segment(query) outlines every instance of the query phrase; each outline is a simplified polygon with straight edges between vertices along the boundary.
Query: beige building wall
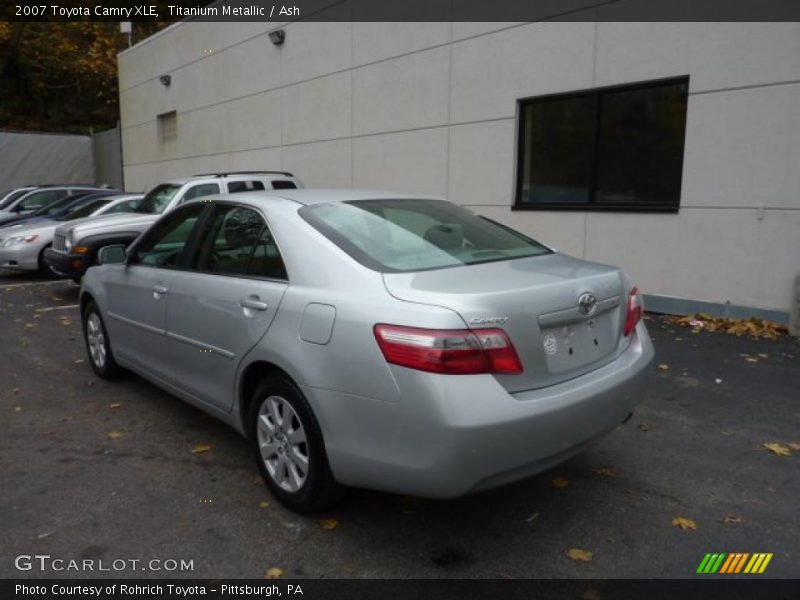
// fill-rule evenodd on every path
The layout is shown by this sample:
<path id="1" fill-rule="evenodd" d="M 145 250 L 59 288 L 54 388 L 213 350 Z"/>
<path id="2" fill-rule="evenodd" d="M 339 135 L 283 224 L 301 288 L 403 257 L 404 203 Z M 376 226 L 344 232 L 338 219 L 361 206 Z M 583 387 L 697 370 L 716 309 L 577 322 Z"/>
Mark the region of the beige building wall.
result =
<path id="1" fill-rule="evenodd" d="M 299 22 L 286 25 L 286 42 L 273 46 L 267 35 L 276 23 L 178 23 L 119 56 L 125 178 L 128 189 L 145 189 L 165 179 L 212 171 L 286 168 L 310 186 L 379 188 L 438 194 L 513 226 L 566 253 L 623 266 L 647 294 L 789 311 L 793 278 L 800 269 L 800 23 L 605 23 L 583 22 L 493 23 L 417 23 Z M 513 211 L 516 151 L 516 103 L 519 98 L 689 74 L 690 80 L 681 205 L 678 214 Z M 177 137 L 159 142 L 156 115 L 177 110 Z M 169 88 L 158 82 L 161 74 L 172 75 Z M 347 11 L 345 2 L 330 11 Z"/>

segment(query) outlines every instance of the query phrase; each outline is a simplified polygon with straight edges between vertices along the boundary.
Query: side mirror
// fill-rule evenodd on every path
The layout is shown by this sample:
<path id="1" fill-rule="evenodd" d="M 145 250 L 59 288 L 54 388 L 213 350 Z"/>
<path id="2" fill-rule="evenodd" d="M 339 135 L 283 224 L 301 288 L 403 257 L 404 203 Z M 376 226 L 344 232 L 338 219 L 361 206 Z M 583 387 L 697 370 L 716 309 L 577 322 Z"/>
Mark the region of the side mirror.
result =
<path id="1" fill-rule="evenodd" d="M 114 264 L 124 264 L 127 260 L 127 255 L 126 246 L 122 244 L 116 244 L 114 245 L 106 246 L 100 249 L 98 253 L 97 260 L 99 265 Z"/>

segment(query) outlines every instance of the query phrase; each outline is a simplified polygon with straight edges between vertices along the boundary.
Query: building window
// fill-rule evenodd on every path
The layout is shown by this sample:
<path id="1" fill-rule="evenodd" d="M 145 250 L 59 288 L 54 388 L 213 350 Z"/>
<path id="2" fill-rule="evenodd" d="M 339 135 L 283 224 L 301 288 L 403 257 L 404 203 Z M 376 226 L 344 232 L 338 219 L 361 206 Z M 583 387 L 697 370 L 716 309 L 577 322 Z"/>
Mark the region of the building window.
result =
<path id="1" fill-rule="evenodd" d="M 176 139 L 177 135 L 177 114 L 175 110 L 170 112 L 161 114 L 157 116 L 157 125 L 159 141 L 163 143 Z"/>
<path id="2" fill-rule="evenodd" d="M 521 100 L 516 199 L 515 209 L 637 210 L 675 211 L 679 209 L 688 89 L 688 77 Z"/>

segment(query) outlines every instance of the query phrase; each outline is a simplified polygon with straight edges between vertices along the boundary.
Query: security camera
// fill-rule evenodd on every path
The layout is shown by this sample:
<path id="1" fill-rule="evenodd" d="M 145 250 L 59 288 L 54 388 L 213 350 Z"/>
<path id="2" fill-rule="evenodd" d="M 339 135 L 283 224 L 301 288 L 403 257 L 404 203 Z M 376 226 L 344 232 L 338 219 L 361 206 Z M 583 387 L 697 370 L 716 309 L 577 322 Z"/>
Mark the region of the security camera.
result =
<path id="1" fill-rule="evenodd" d="M 276 30 L 269 33 L 269 38 L 274 45 L 280 45 L 284 43 L 286 35 L 284 30 Z"/>

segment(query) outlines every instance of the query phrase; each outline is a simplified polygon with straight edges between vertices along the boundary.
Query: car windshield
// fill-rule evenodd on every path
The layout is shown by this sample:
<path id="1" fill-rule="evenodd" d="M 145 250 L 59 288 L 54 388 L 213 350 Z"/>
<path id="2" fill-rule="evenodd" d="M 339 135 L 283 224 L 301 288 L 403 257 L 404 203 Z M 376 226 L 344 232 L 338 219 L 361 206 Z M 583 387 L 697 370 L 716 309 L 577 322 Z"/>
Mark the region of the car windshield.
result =
<path id="1" fill-rule="evenodd" d="M 5 208 L 9 206 L 13 201 L 25 194 L 31 191 L 31 189 L 20 189 L 22 190 L 12 191 L 0 201 L 0 210 Z"/>
<path id="2" fill-rule="evenodd" d="M 178 191 L 181 186 L 170 184 L 161 184 L 149 192 L 143 199 L 134 212 L 146 214 L 161 214 Z"/>
<path id="3" fill-rule="evenodd" d="M 436 269 L 534 256 L 550 253 L 549 249 L 535 241 L 507 227 L 476 215 L 461 207 L 446 201 L 415 199 L 373 200 L 330 203 L 305 206 L 298 212 L 303 218 L 360 263 L 372 269 L 383 272 L 407 272 Z"/>
<path id="4" fill-rule="evenodd" d="M 44 205 L 33 213 L 34 216 L 51 216 L 59 212 L 67 206 L 79 198 L 73 195 L 74 196 L 68 196 Z"/>
<path id="5" fill-rule="evenodd" d="M 89 216 L 97 210 L 111 201 L 109 199 L 101 198 L 79 206 L 71 210 L 68 207 L 66 214 L 58 218 L 59 221 L 65 221 L 72 220 Z"/>

